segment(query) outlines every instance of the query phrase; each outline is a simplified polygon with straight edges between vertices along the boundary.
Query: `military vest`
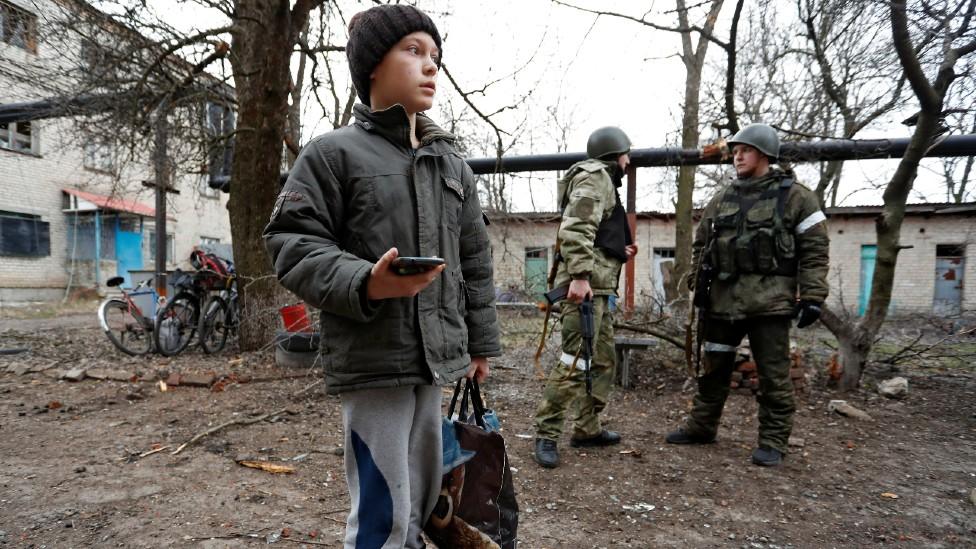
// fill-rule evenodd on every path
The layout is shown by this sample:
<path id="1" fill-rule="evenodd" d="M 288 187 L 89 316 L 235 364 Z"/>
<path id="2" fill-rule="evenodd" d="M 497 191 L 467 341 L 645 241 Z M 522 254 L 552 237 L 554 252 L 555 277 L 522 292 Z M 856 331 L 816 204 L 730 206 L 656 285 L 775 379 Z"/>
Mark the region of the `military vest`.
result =
<path id="1" fill-rule="evenodd" d="M 784 209 L 794 179 L 792 175 L 784 173 L 772 178 L 757 195 L 746 195 L 732 185 L 724 190 L 712 222 L 713 239 L 710 258 L 719 280 L 728 280 L 740 274 L 757 274 L 794 277 L 797 271 L 795 241 L 792 228 L 784 226 Z"/>
<path id="2" fill-rule="evenodd" d="M 611 176 L 615 186 L 614 190 L 615 204 L 610 216 L 601 220 L 594 238 L 594 246 L 602 249 L 612 257 L 621 262 L 625 262 L 629 259 L 626 254 L 626 246 L 633 244 L 630 226 L 626 216 L 626 211 L 622 204 L 619 193 L 620 175 Z M 569 200 L 570 183 L 580 170 L 572 170 L 564 176 L 559 183 L 560 203 L 560 211 L 565 210 Z M 607 171 L 611 171 L 608 166 Z"/>

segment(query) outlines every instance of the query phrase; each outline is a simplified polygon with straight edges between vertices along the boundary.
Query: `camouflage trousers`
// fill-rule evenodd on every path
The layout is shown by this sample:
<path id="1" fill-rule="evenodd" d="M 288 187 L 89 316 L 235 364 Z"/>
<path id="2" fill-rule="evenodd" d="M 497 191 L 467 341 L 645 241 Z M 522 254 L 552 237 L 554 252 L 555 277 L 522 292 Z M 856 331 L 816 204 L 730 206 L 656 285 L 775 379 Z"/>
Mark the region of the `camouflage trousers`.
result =
<path id="1" fill-rule="evenodd" d="M 795 408 L 794 389 L 790 375 L 789 340 L 790 318 L 782 316 L 754 317 L 738 321 L 724 321 L 706 318 L 704 330 L 704 374 L 698 380 L 698 392 L 694 398 L 692 411 L 685 427 L 686 433 L 711 439 L 716 434 L 725 402 L 729 394 L 737 347 L 745 335 L 749 336 L 751 351 L 758 370 L 759 390 L 757 395 L 759 427 L 758 444 L 787 453 Z"/>
<path id="2" fill-rule="evenodd" d="M 593 359 L 591 363 L 592 395 L 586 395 L 584 363 L 583 358 L 575 359 L 582 343 L 579 306 L 565 301 L 562 306 L 562 346 L 560 360 L 550 372 L 535 419 L 537 437 L 555 441 L 559 440 L 567 410 L 571 411 L 574 424 L 574 438 L 592 437 L 600 433 L 602 428 L 598 417 L 607 404 L 615 375 L 615 358 L 612 314 L 608 308 L 608 296 L 593 296 L 594 326 Z"/>

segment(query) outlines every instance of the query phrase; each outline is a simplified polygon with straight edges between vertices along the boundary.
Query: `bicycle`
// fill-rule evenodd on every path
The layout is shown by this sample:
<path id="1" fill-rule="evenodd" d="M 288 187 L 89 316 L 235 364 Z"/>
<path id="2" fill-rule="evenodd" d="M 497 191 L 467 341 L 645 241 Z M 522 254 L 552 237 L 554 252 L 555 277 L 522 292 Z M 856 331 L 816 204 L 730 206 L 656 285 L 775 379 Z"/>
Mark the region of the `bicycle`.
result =
<path id="1" fill-rule="evenodd" d="M 141 282 L 130 291 L 120 287 L 125 278 L 118 276 L 109 279 L 106 285 L 110 287 L 118 287 L 122 294 L 121 298 L 117 297 L 110 298 L 101 303 L 98 310 L 98 316 L 101 327 L 114 346 L 129 355 L 138 356 L 152 351 L 154 346 L 154 314 L 145 315 L 142 309 L 148 305 L 144 302 L 141 308 L 134 299 L 147 294 L 153 298 L 147 307 L 153 307 L 157 301 L 156 291 L 151 288 L 152 278 Z"/>
<path id="2" fill-rule="evenodd" d="M 202 308 L 203 312 L 200 316 L 198 330 L 200 344 L 205 353 L 210 354 L 217 353 L 223 349 L 229 336 L 237 334 L 240 320 L 240 309 L 237 288 L 236 276 L 231 274 L 225 277 L 225 286 L 215 294 L 210 295 Z"/>
<path id="3" fill-rule="evenodd" d="M 200 288 L 196 281 L 196 276 L 189 274 L 178 269 L 172 276 L 175 295 L 156 315 L 153 336 L 157 351 L 167 357 L 176 355 L 183 351 L 189 345 L 196 333 L 199 319 L 200 303 L 205 291 Z"/>

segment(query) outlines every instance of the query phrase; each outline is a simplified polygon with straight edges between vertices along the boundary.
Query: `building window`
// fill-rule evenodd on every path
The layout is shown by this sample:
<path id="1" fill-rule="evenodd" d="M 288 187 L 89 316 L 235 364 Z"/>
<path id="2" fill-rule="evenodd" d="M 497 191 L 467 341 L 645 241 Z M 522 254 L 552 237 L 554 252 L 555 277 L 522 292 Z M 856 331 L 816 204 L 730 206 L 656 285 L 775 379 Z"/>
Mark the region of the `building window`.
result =
<path id="1" fill-rule="evenodd" d="M 167 234 L 166 240 L 167 242 L 166 258 L 165 259 L 167 263 L 173 261 L 175 254 L 175 240 L 173 234 Z M 155 231 L 148 231 L 149 236 L 148 241 L 150 257 L 155 259 L 156 255 L 156 235 Z"/>
<path id="2" fill-rule="evenodd" d="M 208 175 L 204 175 L 198 179 L 198 188 L 200 195 L 206 198 L 217 198 L 220 194 L 220 189 L 211 185 L 210 182 L 210 178 Z"/>
<path id="3" fill-rule="evenodd" d="M 92 140 L 84 144 L 84 159 L 83 164 L 85 168 L 92 170 L 112 173 L 115 168 L 115 159 L 114 148 L 109 142 L 98 140 Z"/>
<path id="4" fill-rule="evenodd" d="M 37 128 L 32 121 L 23 121 L 19 122 L 6 122 L 0 123 L 0 148 L 30 154 L 37 154 Z"/>
<path id="5" fill-rule="evenodd" d="M 36 53 L 37 17 L 31 13 L 2 0 L 0 0 L 0 40 L 8 44 Z"/>
<path id="6" fill-rule="evenodd" d="M 41 221 L 41 216 L 14 212 L 0 211 L 0 256 L 10 256 L 41 257 L 50 255 L 50 227 L 48 222 Z"/>
<path id="7" fill-rule="evenodd" d="M 208 172 L 211 181 L 217 177 L 229 177 L 231 173 L 234 143 L 233 136 L 235 129 L 235 113 L 228 105 L 211 102 L 205 104 L 205 114 L 204 127 L 209 143 L 209 152 Z M 219 188 L 219 184 L 212 187 Z"/>
<path id="8" fill-rule="evenodd" d="M 201 236 L 200 241 L 201 246 L 214 246 L 220 244 L 220 238 Z"/>

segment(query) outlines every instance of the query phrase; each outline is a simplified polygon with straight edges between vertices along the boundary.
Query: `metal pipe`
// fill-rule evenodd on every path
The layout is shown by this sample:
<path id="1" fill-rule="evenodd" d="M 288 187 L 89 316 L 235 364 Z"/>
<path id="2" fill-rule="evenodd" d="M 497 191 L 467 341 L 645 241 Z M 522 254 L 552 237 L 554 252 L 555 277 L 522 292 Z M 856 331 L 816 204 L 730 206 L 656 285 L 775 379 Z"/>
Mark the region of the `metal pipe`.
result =
<path id="1" fill-rule="evenodd" d="M 627 167 L 627 202 L 626 206 L 628 225 L 633 242 L 637 243 L 636 232 L 636 205 L 637 171 L 635 166 L 631 165 Z M 637 260 L 636 256 L 626 262 L 625 271 L 625 292 L 624 303 L 625 315 L 629 318 L 634 308 L 635 281 L 636 271 L 635 264 Z"/>
<path id="2" fill-rule="evenodd" d="M 792 163 L 834 160 L 855 160 L 897 158 L 902 157 L 910 142 L 910 138 L 861 140 L 843 139 L 782 143 L 781 160 Z M 475 158 L 466 160 L 474 173 L 479 174 L 565 170 L 575 163 L 586 158 L 585 153 L 563 153 L 559 154 L 527 155 L 496 158 Z M 731 157 L 722 158 L 720 154 L 705 155 L 702 150 L 673 147 L 632 149 L 630 153 L 632 167 L 647 167 L 693 165 L 709 165 L 731 163 Z M 976 156 L 976 134 L 945 136 L 926 152 L 926 157 Z"/>
<path id="3" fill-rule="evenodd" d="M 897 158 L 902 157 L 910 142 L 909 138 L 863 140 L 841 139 L 782 143 L 780 160 L 791 163 L 837 160 L 859 160 Z M 499 158 L 473 158 L 465 160 L 475 174 L 482 174 L 565 170 L 574 164 L 585 159 L 587 154 L 580 152 L 551 154 L 512 156 Z M 683 149 L 675 147 L 631 149 L 631 166 L 635 168 L 669 166 L 731 164 L 731 157 L 722 158 L 717 147 L 708 147 L 708 154 L 698 149 Z M 925 157 L 943 157 L 976 156 L 976 134 L 946 136 L 926 153 Z M 230 188 L 230 176 L 218 176 L 210 179 L 210 186 L 228 193 Z M 278 185 L 284 185 L 288 174 L 281 173 Z"/>

